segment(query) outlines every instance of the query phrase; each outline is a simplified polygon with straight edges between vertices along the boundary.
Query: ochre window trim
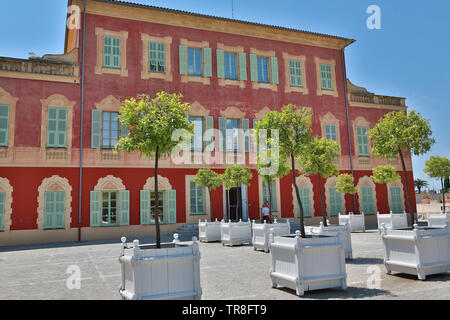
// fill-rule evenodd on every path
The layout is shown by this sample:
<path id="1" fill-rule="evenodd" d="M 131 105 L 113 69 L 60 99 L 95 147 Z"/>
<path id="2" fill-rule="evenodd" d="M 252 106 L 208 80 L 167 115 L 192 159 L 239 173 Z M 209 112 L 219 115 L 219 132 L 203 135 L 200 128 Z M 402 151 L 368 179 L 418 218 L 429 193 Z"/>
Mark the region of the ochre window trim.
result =
<path id="1" fill-rule="evenodd" d="M 205 85 L 210 85 L 211 80 L 209 79 L 212 77 L 207 77 L 203 76 L 204 64 L 204 56 L 203 49 L 205 48 L 209 48 L 209 42 L 205 41 L 200 42 L 192 41 L 182 38 L 180 40 L 180 45 L 183 45 L 187 47 L 188 50 L 190 48 L 201 49 L 202 59 L 202 76 L 197 76 L 186 74 L 187 75 L 183 74 L 181 76 L 181 83 L 193 82 L 197 82 L 202 83 Z"/>
<path id="2" fill-rule="evenodd" d="M 273 77 L 272 72 L 272 66 L 271 57 L 276 57 L 275 51 L 273 50 L 266 51 L 257 49 L 255 48 L 250 48 L 250 54 L 254 54 L 258 57 L 263 57 L 268 59 L 268 67 L 269 79 L 269 83 L 252 82 L 252 89 L 258 90 L 259 89 L 270 89 L 273 91 L 278 91 L 278 85 L 273 83 L 272 82 Z"/>
<path id="3" fill-rule="evenodd" d="M 141 79 L 146 80 L 153 78 L 158 79 L 162 79 L 169 82 L 173 81 L 172 67 L 171 62 L 171 51 L 172 37 L 169 36 L 165 37 L 161 37 L 151 36 L 142 32 L 141 37 L 143 48 L 143 62 L 142 66 Z M 149 42 L 157 42 L 165 44 L 165 72 L 153 72 L 149 71 Z"/>
<path id="4" fill-rule="evenodd" d="M 309 91 L 307 87 L 306 63 L 306 57 L 303 55 L 292 55 L 284 52 L 283 54 L 285 73 L 285 93 L 297 92 L 302 93 L 306 95 L 310 92 Z M 289 60 L 296 60 L 301 62 L 302 82 L 302 87 L 292 86 L 291 87 L 290 78 L 290 71 Z"/>
<path id="5" fill-rule="evenodd" d="M 122 77 L 128 77 L 127 60 L 126 58 L 127 54 L 127 47 L 128 31 L 123 31 L 117 32 L 105 30 L 102 28 L 96 28 L 95 33 L 97 37 L 97 57 L 95 69 L 95 74 L 101 75 L 102 74 L 112 74 L 119 75 Z M 120 68 L 111 68 L 103 67 L 103 42 L 105 36 L 118 37 L 121 39 L 120 58 Z"/>
<path id="6" fill-rule="evenodd" d="M 226 53 L 235 53 L 236 55 L 236 68 L 237 80 L 222 78 L 218 78 L 218 82 L 219 86 L 224 86 L 231 85 L 238 86 L 241 88 L 245 88 L 246 86 L 246 81 L 242 80 L 238 80 L 240 79 L 240 72 L 239 53 L 245 53 L 244 48 L 241 46 L 229 46 L 222 43 L 217 43 L 217 49 L 220 49 L 224 51 L 224 55 Z"/>
<path id="7" fill-rule="evenodd" d="M 340 96 L 339 95 L 337 90 L 336 79 L 336 61 L 334 60 L 328 60 L 322 59 L 318 57 L 314 57 L 314 59 L 316 66 L 317 89 L 317 95 L 319 96 L 326 95 L 330 95 L 336 97 Z M 331 65 L 332 78 L 333 90 L 328 90 L 322 89 L 321 75 L 320 66 L 322 64 L 327 64 Z"/>

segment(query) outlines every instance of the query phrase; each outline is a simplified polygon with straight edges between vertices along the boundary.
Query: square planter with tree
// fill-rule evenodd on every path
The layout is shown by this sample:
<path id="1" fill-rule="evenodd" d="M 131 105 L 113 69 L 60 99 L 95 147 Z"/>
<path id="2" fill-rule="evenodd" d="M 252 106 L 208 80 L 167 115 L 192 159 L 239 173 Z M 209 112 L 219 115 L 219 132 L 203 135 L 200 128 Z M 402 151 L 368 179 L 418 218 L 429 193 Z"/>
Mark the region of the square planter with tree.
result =
<path id="1" fill-rule="evenodd" d="M 226 222 L 222 219 L 221 226 L 221 239 L 222 245 L 232 246 L 246 244 L 251 244 L 252 240 L 251 227 L 251 221 L 247 221 L 245 222 L 241 220 L 237 222 L 232 222 L 230 221 Z"/>
<path id="2" fill-rule="evenodd" d="M 358 214 L 354 214 L 351 212 L 348 214 L 344 214 L 342 215 L 339 211 L 338 220 L 338 224 L 342 226 L 349 225 L 351 232 L 360 231 L 365 232 L 365 218 L 364 213 Z M 358 188 L 354 184 L 354 178 L 349 174 L 340 174 L 337 179 L 336 185 L 336 189 L 338 193 L 354 195 L 358 192 Z"/>
<path id="3" fill-rule="evenodd" d="M 213 222 L 203 221 L 199 221 L 198 225 L 199 233 L 199 240 L 203 242 L 208 242 L 221 241 L 221 221 L 220 223 L 217 219 Z"/>
<path id="4" fill-rule="evenodd" d="M 347 259 L 352 259 L 352 248 L 351 233 L 351 229 L 348 224 L 344 225 L 332 225 L 328 222 L 328 226 L 324 226 L 321 221 L 319 227 L 313 226 L 306 226 L 305 229 L 306 233 L 310 235 L 321 235 L 336 236 L 340 235 L 342 238 L 344 247 L 345 257 Z"/>
<path id="5" fill-rule="evenodd" d="M 259 223 L 254 220 L 252 224 L 252 243 L 255 250 L 263 250 L 267 253 L 270 249 L 269 244 L 270 232 L 273 231 L 274 235 L 279 236 L 286 236 L 290 235 L 290 222 L 288 218 L 285 222 L 280 222 L 275 219 L 273 223 L 270 224 L 265 221 L 263 223 Z"/>

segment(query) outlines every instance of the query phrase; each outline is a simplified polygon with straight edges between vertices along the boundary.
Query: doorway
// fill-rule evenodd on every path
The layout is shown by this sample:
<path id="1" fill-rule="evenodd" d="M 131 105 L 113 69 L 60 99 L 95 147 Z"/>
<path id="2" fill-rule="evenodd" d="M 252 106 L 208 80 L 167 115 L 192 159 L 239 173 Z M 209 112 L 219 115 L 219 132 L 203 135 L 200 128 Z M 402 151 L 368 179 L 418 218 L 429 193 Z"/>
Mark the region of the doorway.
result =
<path id="1" fill-rule="evenodd" d="M 228 212 L 229 220 L 232 221 L 239 221 L 239 219 L 242 219 L 242 200 L 241 187 L 232 187 L 228 192 Z M 236 211 L 236 207 L 238 207 L 238 210 L 236 214 Z"/>

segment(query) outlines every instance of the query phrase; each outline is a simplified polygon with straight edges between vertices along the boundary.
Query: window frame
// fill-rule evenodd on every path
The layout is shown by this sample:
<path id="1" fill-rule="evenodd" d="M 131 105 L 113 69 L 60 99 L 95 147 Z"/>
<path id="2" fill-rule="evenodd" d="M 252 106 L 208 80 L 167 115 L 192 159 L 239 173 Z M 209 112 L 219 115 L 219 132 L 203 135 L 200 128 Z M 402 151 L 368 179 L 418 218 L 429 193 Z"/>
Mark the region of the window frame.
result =
<path id="1" fill-rule="evenodd" d="M 104 145 L 104 125 L 105 119 L 104 117 L 105 113 L 112 115 L 113 114 L 117 114 L 117 117 L 119 116 L 119 112 L 115 111 L 104 111 L 102 110 L 101 132 L 101 149 L 114 149 L 121 136 L 121 127 L 119 119 L 117 118 L 117 128 L 118 126 L 117 133 L 117 140 L 116 144 L 112 145 L 111 144 L 112 139 L 111 136 L 111 127 L 112 123 L 114 120 L 110 118 L 109 132 L 110 136 L 109 140 L 110 145 Z"/>
<path id="2" fill-rule="evenodd" d="M 47 109 L 47 122 L 46 143 L 46 147 L 49 148 L 67 148 L 67 142 L 68 122 L 68 118 L 69 112 L 68 108 L 60 107 L 50 107 L 50 105 Z M 63 133 L 59 131 L 59 126 L 61 119 L 59 119 L 60 112 L 61 110 L 65 110 L 65 118 L 64 123 L 65 121 L 64 137 L 64 141 L 62 145 L 59 144 L 59 135 Z M 53 132 L 55 136 L 54 140 L 55 142 L 54 144 L 50 144 L 49 138 L 49 134 L 51 133 Z M 54 130 L 50 130 L 50 121 L 56 121 L 56 129 Z M 56 110 L 56 118 L 54 119 L 50 119 L 50 114 L 52 110 Z"/>
<path id="3" fill-rule="evenodd" d="M 203 77 L 204 75 L 204 71 L 203 69 L 204 65 L 203 48 L 188 46 L 187 49 L 187 64 L 188 74 L 186 75 L 193 77 Z M 193 64 L 196 68 L 199 67 L 200 69 L 199 73 L 191 73 L 191 56 L 190 52 L 194 52 L 192 53 L 198 52 L 200 53 L 199 60 L 197 62 L 195 58 L 198 58 L 198 56 L 194 54 L 194 64 Z M 197 67 L 196 65 L 197 63 L 198 62 L 201 64 Z"/>
<path id="4" fill-rule="evenodd" d="M 196 182 L 192 180 L 188 183 L 190 183 L 190 198 L 189 196 L 190 202 L 190 214 L 193 215 L 205 215 L 206 213 L 206 191 L 204 187 L 202 187 L 198 186 Z M 199 209 L 199 201 L 198 203 L 199 197 L 199 190 L 201 190 L 203 200 L 201 205 L 201 209 L 200 211 L 193 211 L 192 209 L 193 205 L 192 200 L 192 195 L 194 191 L 195 195 L 195 206 L 197 210 Z"/>
<path id="5" fill-rule="evenodd" d="M 149 50 L 148 54 L 149 54 L 148 72 L 153 73 L 160 73 L 165 74 L 166 72 L 166 43 L 162 41 L 161 42 L 149 40 L 148 42 Z M 160 54 L 162 53 L 162 57 L 163 64 L 162 66 L 163 70 L 158 70 L 160 65 L 161 59 Z M 156 64 L 156 70 L 151 70 L 152 66 L 152 62 L 153 60 Z M 152 51 L 155 53 L 156 58 L 152 60 Z M 152 50 L 152 44 L 154 44 L 156 48 Z M 162 46 L 162 51 L 160 50 L 159 46 Z"/>
<path id="6" fill-rule="evenodd" d="M 191 151 L 198 152 L 203 152 L 204 150 L 203 136 L 204 132 L 204 124 L 203 126 L 204 120 L 203 122 L 204 117 L 200 116 L 189 116 L 189 121 L 194 124 L 194 133 L 191 138 L 190 149 Z M 200 141 L 200 148 L 197 146 L 195 146 L 195 137 L 196 139 L 195 132 L 195 128 L 196 130 L 195 123 L 199 121 L 195 121 L 195 120 L 200 120 L 200 129 L 201 127 L 200 139 L 196 141 Z M 194 121 L 193 123 L 192 120 L 194 120 Z"/>
<path id="7" fill-rule="evenodd" d="M 115 69 L 121 69 L 121 45 L 122 40 L 120 36 L 107 35 L 103 35 L 103 47 L 102 68 Z M 109 65 L 105 61 L 107 54 L 105 53 L 105 49 L 110 46 L 111 52 L 109 55 L 111 60 Z M 114 58 L 118 58 L 118 65 L 114 65 Z M 106 39 L 111 40 L 111 44 L 107 46 L 106 41 Z M 114 40 L 118 40 L 118 44 L 114 44 Z M 118 53 L 114 53 L 114 49 L 118 49 Z"/>
<path id="8" fill-rule="evenodd" d="M 100 222 L 102 226 L 118 226 L 119 224 L 119 216 L 120 212 L 119 199 L 119 190 L 101 190 L 101 209 L 100 207 L 101 213 L 101 222 Z M 115 223 L 111 223 L 111 208 L 110 203 L 111 199 L 110 195 L 114 193 L 116 196 L 116 200 L 115 198 L 116 203 L 115 208 L 116 212 L 115 214 L 116 218 L 116 222 Z M 104 195 L 108 193 L 108 223 L 105 223 L 103 218 L 104 216 L 103 212 L 104 208 Z"/>

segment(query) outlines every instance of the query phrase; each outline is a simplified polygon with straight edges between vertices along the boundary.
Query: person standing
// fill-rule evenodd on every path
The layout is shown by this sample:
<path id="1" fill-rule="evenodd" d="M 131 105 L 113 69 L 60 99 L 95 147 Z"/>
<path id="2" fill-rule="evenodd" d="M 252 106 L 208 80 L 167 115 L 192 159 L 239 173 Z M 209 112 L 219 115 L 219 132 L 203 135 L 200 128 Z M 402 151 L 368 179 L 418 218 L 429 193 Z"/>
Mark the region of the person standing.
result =
<path id="1" fill-rule="evenodd" d="M 262 222 L 267 221 L 267 223 L 270 223 L 270 210 L 268 202 L 265 202 L 262 208 L 262 213 L 263 217 Z"/>

